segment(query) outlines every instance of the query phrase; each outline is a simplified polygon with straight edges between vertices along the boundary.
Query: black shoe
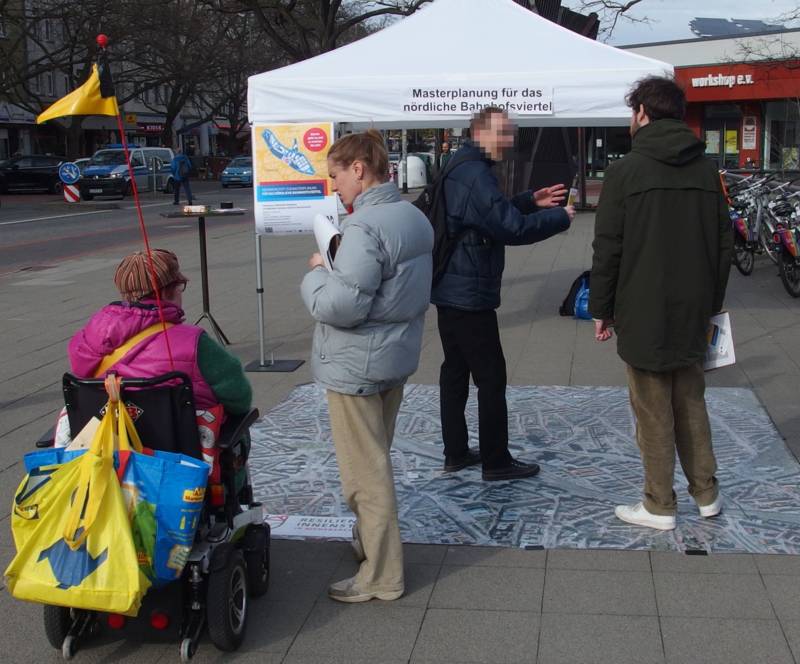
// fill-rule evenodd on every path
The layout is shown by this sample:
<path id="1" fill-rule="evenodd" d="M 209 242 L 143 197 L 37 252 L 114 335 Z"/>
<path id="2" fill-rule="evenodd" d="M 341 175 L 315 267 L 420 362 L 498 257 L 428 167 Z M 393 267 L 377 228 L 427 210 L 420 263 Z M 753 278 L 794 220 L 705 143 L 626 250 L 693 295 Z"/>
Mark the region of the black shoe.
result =
<path id="1" fill-rule="evenodd" d="M 484 469 L 482 473 L 482 479 L 485 481 L 496 481 L 520 479 L 536 475 L 540 469 L 539 465 L 535 463 L 526 463 L 513 459 L 507 466 L 494 469 Z"/>
<path id="2" fill-rule="evenodd" d="M 464 456 L 457 457 L 445 456 L 444 472 L 455 472 L 470 466 L 476 465 L 481 463 L 480 452 L 473 450 L 468 450 Z"/>

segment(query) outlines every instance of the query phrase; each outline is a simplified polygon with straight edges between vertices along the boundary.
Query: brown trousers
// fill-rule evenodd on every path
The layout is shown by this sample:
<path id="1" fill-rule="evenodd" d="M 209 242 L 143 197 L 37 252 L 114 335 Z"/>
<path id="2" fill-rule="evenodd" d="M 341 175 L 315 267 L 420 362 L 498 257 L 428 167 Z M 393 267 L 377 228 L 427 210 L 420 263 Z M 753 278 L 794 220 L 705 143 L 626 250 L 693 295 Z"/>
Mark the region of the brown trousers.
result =
<path id="1" fill-rule="evenodd" d="M 677 370 L 664 372 L 644 371 L 627 366 L 630 400 L 636 420 L 636 437 L 644 468 L 645 481 L 644 492 L 644 506 L 650 513 L 660 515 L 674 515 L 677 506 L 673 483 L 676 451 L 688 483 L 688 490 L 699 506 L 705 506 L 717 500 L 718 484 L 714 475 L 717 468 L 712 446 L 710 426 L 704 397 L 705 381 L 701 363 Z"/>
<path id="2" fill-rule="evenodd" d="M 396 497 L 390 453 L 397 414 L 402 400 L 403 390 L 401 386 L 383 392 L 365 396 L 352 396 L 331 391 L 327 392 L 332 433 L 339 467 L 344 498 L 357 518 L 359 536 L 366 556 L 356 576 L 356 586 L 364 592 L 404 590 L 402 546 L 398 522 Z"/>

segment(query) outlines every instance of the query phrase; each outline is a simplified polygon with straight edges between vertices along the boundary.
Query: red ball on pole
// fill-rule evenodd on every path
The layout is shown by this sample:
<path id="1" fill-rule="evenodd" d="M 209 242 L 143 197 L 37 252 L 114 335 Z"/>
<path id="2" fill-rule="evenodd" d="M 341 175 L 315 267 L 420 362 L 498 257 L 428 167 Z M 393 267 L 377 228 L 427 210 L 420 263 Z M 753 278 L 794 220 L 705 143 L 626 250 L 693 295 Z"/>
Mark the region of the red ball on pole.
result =
<path id="1" fill-rule="evenodd" d="M 101 34 L 97 35 L 96 40 L 97 45 L 102 49 L 106 48 L 108 44 L 108 39 L 107 35 L 101 33 Z"/>

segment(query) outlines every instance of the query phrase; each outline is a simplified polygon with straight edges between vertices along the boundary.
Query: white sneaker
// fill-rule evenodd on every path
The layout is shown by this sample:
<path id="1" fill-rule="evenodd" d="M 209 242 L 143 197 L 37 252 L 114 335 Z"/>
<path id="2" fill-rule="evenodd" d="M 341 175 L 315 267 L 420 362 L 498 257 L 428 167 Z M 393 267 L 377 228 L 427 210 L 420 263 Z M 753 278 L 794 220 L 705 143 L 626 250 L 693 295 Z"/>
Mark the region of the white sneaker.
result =
<path id="1" fill-rule="evenodd" d="M 701 516 L 705 518 L 709 518 L 717 516 L 722 510 L 722 504 L 721 495 L 718 495 L 714 502 L 708 505 L 702 506 L 698 505 L 699 512 Z"/>
<path id="2" fill-rule="evenodd" d="M 620 505 L 615 508 L 615 515 L 620 519 L 628 523 L 652 528 L 660 530 L 671 530 L 676 528 L 676 520 L 675 516 L 656 515 L 648 512 L 641 501 L 634 505 Z"/>

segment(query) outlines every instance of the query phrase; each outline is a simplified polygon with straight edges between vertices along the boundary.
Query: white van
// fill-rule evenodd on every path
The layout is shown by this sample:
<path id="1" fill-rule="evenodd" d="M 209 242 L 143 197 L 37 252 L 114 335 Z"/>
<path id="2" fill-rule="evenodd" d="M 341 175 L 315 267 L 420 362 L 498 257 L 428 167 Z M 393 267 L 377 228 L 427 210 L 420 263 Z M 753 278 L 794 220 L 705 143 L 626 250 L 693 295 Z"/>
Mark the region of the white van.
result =
<path id="1" fill-rule="evenodd" d="M 121 145 L 112 145 L 97 151 L 83 171 L 82 177 L 79 183 L 80 192 L 82 200 L 91 200 L 96 196 L 125 196 L 131 193 L 130 175 L 125 158 L 124 150 Z M 164 166 L 169 165 L 174 155 L 170 147 L 145 147 L 129 146 L 131 165 L 138 189 L 140 192 L 162 190 L 164 186 L 165 172 Z"/>

